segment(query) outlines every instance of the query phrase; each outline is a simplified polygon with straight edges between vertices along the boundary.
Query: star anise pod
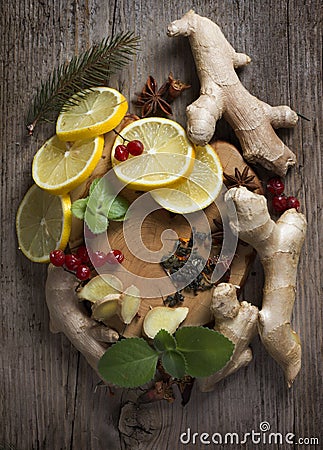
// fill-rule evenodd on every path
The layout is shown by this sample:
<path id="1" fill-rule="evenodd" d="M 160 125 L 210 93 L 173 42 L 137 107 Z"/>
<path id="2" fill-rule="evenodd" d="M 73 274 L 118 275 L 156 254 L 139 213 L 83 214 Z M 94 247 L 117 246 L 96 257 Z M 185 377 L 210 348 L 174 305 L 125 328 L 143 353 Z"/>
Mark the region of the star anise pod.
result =
<path id="1" fill-rule="evenodd" d="M 227 182 L 228 182 L 230 188 L 243 186 L 252 191 L 253 191 L 258 188 L 258 185 L 255 183 L 253 181 L 255 177 L 254 175 L 248 175 L 249 169 L 247 165 L 241 173 L 238 168 L 235 168 L 235 174 L 234 176 L 230 175 L 224 173 L 224 177 Z"/>
<path id="2" fill-rule="evenodd" d="M 155 114 L 159 110 L 168 115 L 172 115 L 172 109 L 168 102 L 162 97 L 166 95 L 169 86 L 169 81 L 167 81 L 158 89 L 157 83 L 155 79 L 151 76 L 149 76 L 144 87 L 142 91 L 139 95 L 135 104 L 136 106 L 141 107 L 141 113 L 142 117 L 146 117 L 151 113 Z"/>

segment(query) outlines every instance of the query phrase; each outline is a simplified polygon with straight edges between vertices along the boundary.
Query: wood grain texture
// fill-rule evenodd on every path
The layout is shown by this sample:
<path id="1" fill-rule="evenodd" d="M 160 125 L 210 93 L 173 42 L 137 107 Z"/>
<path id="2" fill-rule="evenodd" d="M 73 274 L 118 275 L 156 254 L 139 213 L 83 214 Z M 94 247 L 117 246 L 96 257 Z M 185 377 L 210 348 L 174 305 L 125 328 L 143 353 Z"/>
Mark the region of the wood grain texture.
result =
<path id="1" fill-rule="evenodd" d="M 71 0 L 51 2 L 31 0 L 18 0 L 14 2 L 2 2 L 0 51 L 1 141 L 1 270 L 0 443 L 10 444 L 18 450 L 51 449 L 140 449 L 153 450 L 204 448 L 201 444 L 180 445 L 179 435 L 190 427 L 193 432 L 219 433 L 259 431 L 259 422 L 269 421 L 272 432 L 293 433 L 298 437 L 322 437 L 322 354 L 322 265 L 322 149 L 322 10 L 320 0 L 263 0 L 225 0 L 182 2 L 126 0 Z M 50 334 L 44 295 L 46 267 L 30 263 L 17 250 L 14 226 L 15 214 L 20 200 L 31 183 L 31 160 L 37 149 L 54 130 L 51 126 L 40 126 L 33 139 L 28 137 L 25 128 L 25 118 L 30 100 L 39 82 L 47 76 L 53 67 L 105 36 L 117 31 L 130 29 L 142 37 L 141 50 L 130 65 L 110 82 L 130 99 L 141 89 L 148 75 L 152 73 L 161 84 L 171 69 L 175 76 L 193 85 L 174 106 L 174 118 L 185 125 L 185 106 L 198 97 L 198 82 L 188 42 L 185 38 L 170 39 L 165 35 L 166 25 L 193 7 L 199 13 L 217 21 L 236 50 L 249 54 L 253 62 L 239 74 L 245 86 L 255 95 L 272 105 L 285 104 L 309 118 L 310 122 L 302 120 L 294 130 L 279 130 L 278 134 L 297 155 L 299 163 L 286 177 L 286 193 L 298 195 L 308 220 L 308 231 L 299 266 L 297 297 L 293 318 L 294 327 L 300 333 L 303 346 L 303 366 L 293 388 L 287 391 L 281 370 L 265 352 L 258 339 L 253 342 L 254 360 L 250 365 L 219 384 L 212 394 L 201 394 L 194 388 L 192 399 L 185 409 L 181 407 L 179 397 L 173 405 L 162 403 L 142 406 L 139 423 L 133 408 L 123 409 L 123 419 L 128 418 L 128 429 L 120 425 L 133 439 L 121 434 L 118 429 L 121 405 L 135 399 L 135 392 L 117 391 L 114 396 L 96 383 L 100 380 L 64 336 Z M 256 262 L 242 297 L 257 304 L 261 303 L 262 269 Z M 208 448 L 299 448 L 285 443 L 280 445 L 209 445 Z M 215 134 L 237 145 L 237 140 L 227 125 L 221 119 Z"/>

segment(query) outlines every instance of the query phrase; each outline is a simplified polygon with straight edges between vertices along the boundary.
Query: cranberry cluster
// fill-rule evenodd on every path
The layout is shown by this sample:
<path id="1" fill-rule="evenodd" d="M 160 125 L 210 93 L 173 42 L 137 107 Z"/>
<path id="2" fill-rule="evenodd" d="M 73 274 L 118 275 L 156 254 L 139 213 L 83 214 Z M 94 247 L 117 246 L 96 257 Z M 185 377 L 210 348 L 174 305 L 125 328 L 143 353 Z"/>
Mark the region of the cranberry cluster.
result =
<path id="1" fill-rule="evenodd" d="M 292 196 L 287 197 L 284 193 L 285 186 L 282 180 L 278 177 L 274 177 L 269 179 L 267 183 L 267 190 L 273 195 L 272 200 L 272 205 L 275 211 L 279 212 L 283 212 L 289 209 L 294 208 L 298 211 L 300 206 L 300 202 L 296 197 Z"/>
<path id="2" fill-rule="evenodd" d="M 112 250 L 107 254 L 101 251 L 91 252 L 90 257 L 85 246 L 80 246 L 77 250 L 76 254 L 72 253 L 66 253 L 62 250 L 57 249 L 50 252 L 50 262 L 54 265 L 58 267 L 64 266 L 67 270 L 74 272 L 76 276 L 80 281 L 84 281 L 90 278 L 91 274 L 90 264 L 92 263 L 95 268 L 101 267 L 106 263 L 113 264 L 122 263 L 124 259 L 123 253 L 119 250 Z"/>
<path id="3" fill-rule="evenodd" d="M 114 156 L 117 160 L 122 162 L 127 160 L 130 154 L 133 156 L 138 156 L 142 154 L 144 149 L 144 146 L 142 142 L 138 140 L 131 140 L 133 141 L 129 141 L 127 145 L 123 144 L 117 145 L 115 149 L 115 153 Z"/>

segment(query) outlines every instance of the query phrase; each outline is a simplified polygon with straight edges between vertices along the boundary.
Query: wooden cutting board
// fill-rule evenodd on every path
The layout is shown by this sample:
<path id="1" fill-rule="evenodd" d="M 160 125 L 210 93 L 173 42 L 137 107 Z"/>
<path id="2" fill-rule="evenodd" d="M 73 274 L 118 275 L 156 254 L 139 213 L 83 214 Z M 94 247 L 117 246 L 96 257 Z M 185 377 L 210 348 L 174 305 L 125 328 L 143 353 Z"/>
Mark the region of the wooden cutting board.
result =
<path id="1" fill-rule="evenodd" d="M 159 263 L 143 261 L 139 252 L 131 252 L 125 240 L 122 222 L 110 222 L 108 230 L 108 240 L 111 247 L 122 251 L 125 257 L 121 267 L 108 265 L 109 271 L 119 277 L 122 281 L 124 290 L 130 285 L 135 284 L 142 292 L 147 290 L 147 283 L 154 288 L 154 292 L 175 292 L 176 290 L 169 277 L 165 276 L 165 272 Z M 142 223 L 139 231 L 135 230 L 133 239 L 139 239 L 140 235 L 143 243 L 151 252 L 159 251 L 164 244 L 163 250 L 166 254 L 174 249 L 177 239 L 172 238 L 161 240 L 162 233 L 172 229 L 180 238 L 189 238 L 191 234 L 191 226 L 182 215 L 175 215 L 163 209 L 159 209 L 148 215 Z M 185 301 L 180 305 L 189 307 L 189 313 L 182 325 L 203 325 L 211 322 L 210 308 L 209 308 L 212 296 L 212 289 L 196 294 L 189 292 L 184 292 Z M 125 337 L 136 336 L 141 336 L 144 317 L 151 307 L 163 306 L 163 296 L 157 295 L 152 298 L 142 298 L 140 310 L 137 317 L 127 326 L 115 316 L 108 324 Z M 254 259 L 255 253 L 252 247 L 239 241 L 231 267 L 230 282 L 238 286 L 242 286 L 246 279 L 250 265 Z M 217 141 L 211 145 L 218 154 L 225 173 L 233 175 L 236 167 L 241 173 L 247 165 L 236 148 L 227 142 Z M 79 187 L 71 193 L 72 201 L 87 195 L 89 187 L 93 179 L 103 175 L 111 168 L 110 157 L 111 149 L 115 136 L 113 132 L 106 134 L 104 151 L 100 162 L 90 178 Z M 74 249 L 83 242 L 83 222 L 73 218 L 72 231 L 70 241 L 70 249 Z M 204 210 L 212 231 L 216 230 L 213 219 L 222 222 L 217 206 L 213 204 Z M 122 195 L 132 201 L 140 196 L 141 194 L 124 188 Z M 106 243 L 106 235 L 99 245 L 96 239 L 94 250 L 100 249 L 104 251 Z M 256 176 L 254 180 L 259 187 L 256 192 L 262 193 L 261 183 L 250 167 L 248 173 Z M 119 128 L 121 129 L 136 117 L 128 116 Z M 140 224 L 134 223 L 130 225 L 137 229 Z M 127 269 L 128 273 L 123 273 L 123 269 Z M 213 250 L 218 253 L 218 248 Z"/>

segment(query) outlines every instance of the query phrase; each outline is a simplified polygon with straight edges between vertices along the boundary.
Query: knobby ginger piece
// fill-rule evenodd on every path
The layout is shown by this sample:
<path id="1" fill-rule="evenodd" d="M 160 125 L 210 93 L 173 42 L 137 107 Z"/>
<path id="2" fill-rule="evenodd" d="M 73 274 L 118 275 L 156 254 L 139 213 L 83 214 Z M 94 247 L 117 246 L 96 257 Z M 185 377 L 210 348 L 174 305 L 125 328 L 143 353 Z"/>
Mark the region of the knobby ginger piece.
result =
<path id="1" fill-rule="evenodd" d="M 240 81 L 234 69 L 247 65 L 251 60 L 249 56 L 243 53 L 237 53 L 226 39 L 218 25 L 207 18 L 200 16 L 191 10 L 180 19 L 173 22 L 168 26 L 168 36 L 188 36 L 200 82 L 200 97 L 193 103 L 187 107 L 187 133 L 193 143 L 202 146 L 206 144 L 212 139 L 217 121 L 223 116 L 236 133 L 242 147 L 244 158 L 251 163 L 258 163 L 281 176 L 285 175 L 289 167 L 295 165 L 296 156 L 279 138 L 273 128 L 296 126 L 298 115 L 287 106 L 271 106 L 251 95 Z"/>
<path id="2" fill-rule="evenodd" d="M 201 391 L 206 392 L 212 391 L 215 387 L 216 383 L 250 363 L 252 359 L 252 352 L 249 346 L 252 339 L 257 334 L 258 312 L 258 308 L 245 301 L 240 303 L 237 298 L 236 287 L 229 283 L 221 283 L 214 288 L 212 299 L 211 308 L 215 321 L 214 329 L 232 341 L 235 346 L 233 354 L 229 362 L 220 370 L 208 377 L 198 379 L 198 384 Z"/>
<path id="3" fill-rule="evenodd" d="M 49 265 L 46 283 L 46 302 L 48 307 L 50 318 L 50 330 L 54 333 L 63 332 L 75 348 L 80 351 L 97 373 L 98 362 L 105 352 L 108 344 L 118 341 L 119 336 L 117 332 L 100 324 L 88 316 L 77 296 L 75 290 L 77 283 L 76 276 L 65 271 L 60 267 L 56 267 Z"/>
<path id="4" fill-rule="evenodd" d="M 258 329 L 262 342 L 270 355 L 274 358 L 283 369 L 288 387 L 292 385 L 301 367 L 301 346 L 299 336 L 291 327 L 291 317 L 295 299 L 297 270 L 300 253 L 305 237 L 307 225 L 305 216 L 294 209 L 290 209 L 284 212 L 276 223 L 271 219 L 267 206 L 267 202 L 264 196 L 253 193 L 244 187 L 230 189 L 225 196 L 226 201 L 230 199 L 234 202 L 238 219 L 237 226 L 234 218 L 230 224 L 233 231 L 239 234 L 239 238 L 254 247 L 258 254 L 264 269 L 265 279 L 263 294 L 262 308 L 259 314 Z"/>

